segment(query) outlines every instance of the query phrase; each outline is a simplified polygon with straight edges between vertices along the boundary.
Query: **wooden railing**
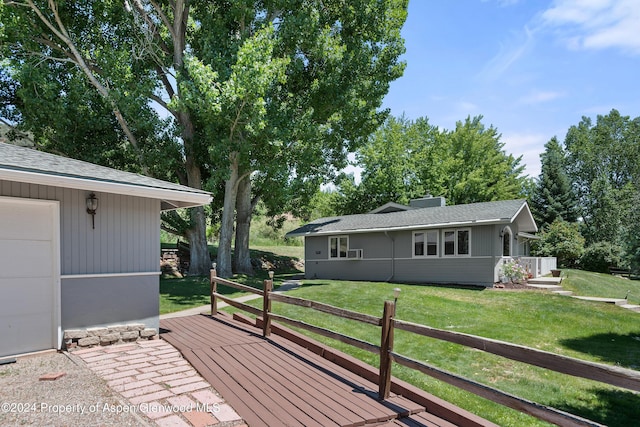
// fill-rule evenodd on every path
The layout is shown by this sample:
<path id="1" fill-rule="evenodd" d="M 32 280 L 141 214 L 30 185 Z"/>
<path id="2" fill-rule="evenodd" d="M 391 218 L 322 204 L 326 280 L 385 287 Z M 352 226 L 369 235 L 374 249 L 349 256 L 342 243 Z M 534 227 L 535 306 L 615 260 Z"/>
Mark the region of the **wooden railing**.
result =
<path id="1" fill-rule="evenodd" d="M 397 329 L 457 344 L 568 375 L 584 378 L 635 391 L 640 391 L 640 372 L 633 370 L 591 362 L 543 351 L 528 347 L 472 335 L 443 330 L 395 319 L 395 301 L 385 301 L 381 318 L 340 308 L 310 300 L 272 293 L 273 280 L 264 280 L 263 291 L 218 277 L 213 269 L 211 275 L 211 315 L 217 314 L 217 301 L 221 300 L 232 306 L 262 317 L 263 336 L 269 337 L 271 320 L 278 321 L 334 339 L 380 356 L 379 377 L 379 399 L 389 398 L 393 362 L 416 370 L 487 399 L 551 423 L 564 426 L 600 426 L 600 424 L 566 412 L 518 397 L 394 352 L 394 331 Z M 273 313 L 270 306 L 273 301 L 309 308 L 343 318 L 381 327 L 380 346 L 353 337 Z M 263 296 L 262 310 L 226 297 L 217 292 L 217 283 Z"/>

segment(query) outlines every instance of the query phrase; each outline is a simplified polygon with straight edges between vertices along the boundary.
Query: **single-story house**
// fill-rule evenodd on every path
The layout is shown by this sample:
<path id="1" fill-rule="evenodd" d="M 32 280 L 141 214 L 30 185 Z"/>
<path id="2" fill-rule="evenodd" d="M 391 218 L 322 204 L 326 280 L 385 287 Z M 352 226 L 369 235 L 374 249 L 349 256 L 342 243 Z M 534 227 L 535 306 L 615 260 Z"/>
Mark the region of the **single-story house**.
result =
<path id="1" fill-rule="evenodd" d="M 426 196 L 411 201 L 409 206 L 393 203 L 388 203 L 368 213 L 318 219 L 288 233 L 290 237 L 303 236 L 305 240 L 305 274 L 306 278 L 446 284 L 461 284 L 491 286 L 500 280 L 500 270 L 505 261 L 518 257 L 535 277 L 546 274 L 555 266 L 555 258 L 529 258 L 530 241 L 537 238 L 532 234 L 538 230 L 526 200 L 512 200 L 447 206 L 444 198 Z"/>
<path id="2" fill-rule="evenodd" d="M 158 330 L 159 325 L 160 211 L 202 205 L 210 202 L 210 194 L 196 189 L 0 142 L 0 356 L 61 347 L 64 331 L 119 325 L 121 329 L 132 324 Z"/>

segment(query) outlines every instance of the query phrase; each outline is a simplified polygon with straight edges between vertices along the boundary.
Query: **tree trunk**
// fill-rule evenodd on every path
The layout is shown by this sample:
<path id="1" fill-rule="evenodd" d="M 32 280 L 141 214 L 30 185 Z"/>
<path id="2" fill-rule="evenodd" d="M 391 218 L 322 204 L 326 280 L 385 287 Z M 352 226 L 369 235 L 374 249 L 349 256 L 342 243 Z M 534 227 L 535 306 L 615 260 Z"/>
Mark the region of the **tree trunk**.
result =
<path id="1" fill-rule="evenodd" d="M 238 187 L 236 205 L 237 212 L 236 217 L 235 259 L 235 269 L 236 273 L 252 275 L 253 273 L 249 248 L 250 225 L 252 217 L 253 210 L 251 194 L 251 180 L 249 174 L 239 182 Z"/>
<path id="2" fill-rule="evenodd" d="M 217 264 L 218 276 L 227 278 L 232 276 L 232 267 L 231 244 L 233 234 L 235 214 L 235 209 L 238 187 L 238 154 L 233 152 L 230 156 L 230 172 L 229 177 L 225 183 L 225 188 L 223 210 L 221 219 L 219 245 L 218 249 Z"/>
<path id="3" fill-rule="evenodd" d="M 189 275 L 196 275 L 203 276 L 209 273 L 211 266 L 211 260 L 206 239 L 206 225 L 205 212 L 203 206 L 200 206 L 190 209 L 189 213 L 192 226 L 186 231 L 190 246 L 190 258 Z"/>

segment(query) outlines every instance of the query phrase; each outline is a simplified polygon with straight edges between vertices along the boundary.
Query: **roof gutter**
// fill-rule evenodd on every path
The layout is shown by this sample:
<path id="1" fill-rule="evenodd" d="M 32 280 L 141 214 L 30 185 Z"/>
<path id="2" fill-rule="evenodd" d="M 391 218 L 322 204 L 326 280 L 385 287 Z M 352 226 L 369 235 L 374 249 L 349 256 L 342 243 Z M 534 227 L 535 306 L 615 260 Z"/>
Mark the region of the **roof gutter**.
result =
<path id="1" fill-rule="evenodd" d="M 163 200 L 167 202 L 162 209 L 171 209 L 200 206 L 211 202 L 212 197 L 209 193 L 196 191 L 190 192 L 122 183 L 88 179 L 31 172 L 5 169 L 0 169 L 0 180 L 4 180 L 66 188 L 70 188 L 91 191 L 118 194 Z"/>

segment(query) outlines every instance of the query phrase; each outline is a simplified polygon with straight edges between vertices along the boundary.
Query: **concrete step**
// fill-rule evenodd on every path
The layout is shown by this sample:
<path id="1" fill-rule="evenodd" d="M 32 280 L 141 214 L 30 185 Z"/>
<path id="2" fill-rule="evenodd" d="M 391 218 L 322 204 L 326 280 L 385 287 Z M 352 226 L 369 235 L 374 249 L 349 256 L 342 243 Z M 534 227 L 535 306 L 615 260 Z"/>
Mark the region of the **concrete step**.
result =
<path id="1" fill-rule="evenodd" d="M 553 284 L 532 284 L 531 281 L 528 281 L 527 285 L 530 287 L 541 289 L 554 290 L 562 290 L 562 286 Z"/>
<path id="2" fill-rule="evenodd" d="M 573 298 L 590 301 L 600 302 L 614 304 L 619 306 L 622 305 L 627 304 L 627 299 L 611 298 L 594 297 L 580 296 L 573 296 Z"/>
<path id="3" fill-rule="evenodd" d="M 628 304 L 621 304 L 620 307 L 633 311 L 638 312 L 640 312 L 640 305 Z"/>
<path id="4" fill-rule="evenodd" d="M 549 285 L 559 285 L 563 279 L 559 277 L 537 277 L 539 278 L 535 278 L 529 279 L 527 280 L 528 284 Z"/>
<path id="5" fill-rule="evenodd" d="M 560 290 L 556 290 L 551 292 L 559 295 L 568 296 L 572 296 L 573 294 L 573 292 L 572 291 Z"/>

